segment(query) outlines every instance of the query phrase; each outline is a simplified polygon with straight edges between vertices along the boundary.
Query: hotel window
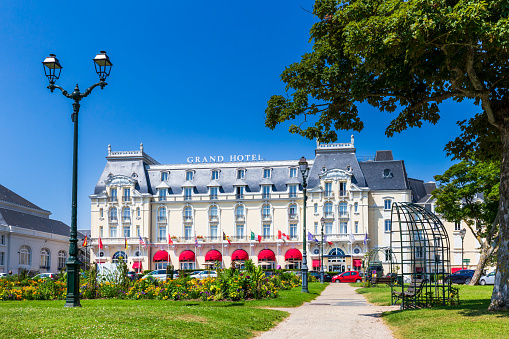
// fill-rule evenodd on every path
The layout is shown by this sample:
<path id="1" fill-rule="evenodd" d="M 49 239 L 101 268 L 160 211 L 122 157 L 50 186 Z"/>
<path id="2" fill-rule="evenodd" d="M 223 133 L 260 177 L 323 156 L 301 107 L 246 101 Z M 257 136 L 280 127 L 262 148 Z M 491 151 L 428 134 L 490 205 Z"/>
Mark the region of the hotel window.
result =
<path id="1" fill-rule="evenodd" d="M 20 248 L 19 255 L 19 265 L 30 266 L 31 264 L 31 249 L 30 247 L 26 245 L 22 245 Z"/>
<path id="2" fill-rule="evenodd" d="M 236 186 L 236 199 L 243 199 L 244 197 L 244 187 L 242 186 Z"/>
<path id="3" fill-rule="evenodd" d="M 289 206 L 289 215 L 290 219 L 296 219 L 297 215 L 297 205 L 293 204 Z"/>
<path id="4" fill-rule="evenodd" d="M 244 224 L 237 224 L 236 229 L 236 236 L 239 237 L 239 238 L 244 236 Z"/>
<path id="5" fill-rule="evenodd" d="M 384 209 L 386 210 L 390 210 L 391 208 L 391 200 L 389 199 L 385 199 L 384 202 Z"/>
<path id="6" fill-rule="evenodd" d="M 209 212 L 209 220 L 212 222 L 218 222 L 218 207 L 216 206 L 211 206 Z"/>
<path id="7" fill-rule="evenodd" d="M 264 169 L 263 176 L 263 178 L 270 178 L 271 176 L 271 169 Z"/>
<path id="8" fill-rule="evenodd" d="M 271 218 L 271 214 L 270 205 L 266 204 L 262 206 L 262 220 L 270 220 Z"/>
<path id="9" fill-rule="evenodd" d="M 140 227 L 138 224 L 136 227 L 136 233 L 138 237 L 142 236 L 140 234 Z"/>
<path id="10" fill-rule="evenodd" d="M 99 212 L 101 220 L 102 218 L 103 220 L 103 208 L 101 208 Z"/>
<path id="11" fill-rule="evenodd" d="M 115 188 L 111 188 L 110 191 L 110 201 L 115 202 L 117 201 L 117 189 Z"/>
<path id="12" fill-rule="evenodd" d="M 159 201 L 166 201 L 167 189 L 159 189 Z"/>
<path id="13" fill-rule="evenodd" d="M 356 220 L 354 226 L 355 224 L 355 233 L 358 234 L 359 232 L 359 222 L 357 221 Z"/>
<path id="14" fill-rule="evenodd" d="M 325 225 L 325 234 L 332 234 L 333 228 L 333 223 L 331 222 L 326 222 Z"/>
<path id="15" fill-rule="evenodd" d="M 103 230 L 103 226 L 100 226 L 99 232 L 100 230 L 99 234 L 100 232 L 100 237 L 104 237 Z"/>
<path id="16" fill-rule="evenodd" d="M 192 208 L 188 206 L 184 208 L 184 220 L 185 222 L 189 222 L 192 221 Z"/>
<path id="17" fill-rule="evenodd" d="M 122 221 L 125 223 L 129 223 L 131 221 L 130 214 L 130 209 L 131 208 L 127 207 L 123 209 Z"/>
<path id="18" fill-rule="evenodd" d="M 318 222 L 314 222 L 314 234 L 318 234 L 319 233 L 318 226 Z"/>
<path id="19" fill-rule="evenodd" d="M 270 237 L 270 224 L 266 223 L 264 223 L 263 226 L 263 237 L 266 239 Z"/>
<path id="20" fill-rule="evenodd" d="M 193 171 L 187 171 L 186 174 L 186 180 L 189 181 L 193 180 Z"/>
<path id="21" fill-rule="evenodd" d="M 0 239 L 0 243 L 1 245 L 5 245 L 5 235 L 1 235 Z"/>
<path id="22" fill-rule="evenodd" d="M 354 212 L 356 212 L 357 214 L 358 210 L 358 204 L 356 201 L 354 204 Z"/>
<path id="23" fill-rule="evenodd" d="M 244 179 L 245 177 L 245 171 L 244 169 L 240 169 L 238 170 L 237 171 L 237 179 Z"/>
<path id="24" fill-rule="evenodd" d="M 295 178 L 297 177 L 297 168 L 290 168 L 290 177 Z"/>
<path id="25" fill-rule="evenodd" d="M 161 175 L 161 181 L 163 181 L 163 182 L 168 180 L 168 173 L 166 172 L 162 172 Z"/>
<path id="26" fill-rule="evenodd" d="M 110 226 L 110 237 L 112 238 L 116 238 L 117 236 L 117 226 Z"/>
<path id="27" fill-rule="evenodd" d="M 5 252 L 0 252 L 0 266 L 4 266 L 5 264 Z"/>
<path id="28" fill-rule="evenodd" d="M 346 202 L 341 202 L 339 205 L 339 211 L 340 217 L 348 217 L 347 204 Z"/>
<path id="29" fill-rule="evenodd" d="M 326 183 L 325 184 L 325 197 L 331 197 L 333 195 L 332 192 L 332 183 L 328 182 Z"/>
<path id="30" fill-rule="evenodd" d="M 42 248 L 41 251 L 41 257 L 40 268 L 47 269 L 51 268 L 50 267 L 50 250 L 47 248 Z"/>
<path id="31" fill-rule="evenodd" d="M 218 180 L 219 176 L 219 171 L 217 170 L 212 170 L 211 175 L 211 179 L 214 180 Z"/>
<path id="32" fill-rule="evenodd" d="M 316 202 L 314 205 L 314 214 L 318 214 L 318 205 Z"/>
<path id="33" fill-rule="evenodd" d="M 124 191 L 123 200 L 125 202 L 130 201 L 130 188 L 124 188 L 124 189 L 123 193 Z"/>
<path id="34" fill-rule="evenodd" d="M 290 198 L 297 197 L 297 185 L 290 185 L 289 188 L 289 192 L 290 192 L 289 194 Z"/>
<path id="35" fill-rule="evenodd" d="M 239 205 L 236 207 L 235 214 L 237 218 L 245 216 L 244 215 L 244 207 L 243 205 Z"/>
<path id="36" fill-rule="evenodd" d="M 348 232 L 347 226 L 347 222 L 340 222 L 340 233 L 343 234 L 347 234 Z"/>
<path id="37" fill-rule="evenodd" d="M 212 200 L 216 200 L 218 197 L 218 187 L 210 187 L 210 199 Z"/>
<path id="38" fill-rule="evenodd" d="M 271 186 L 269 185 L 263 185 L 262 188 L 262 198 L 265 199 L 269 198 L 270 196 L 270 190 Z"/>
<path id="39" fill-rule="evenodd" d="M 341 182 L 340 184 L 339 182 L 339 196 L 346 196 L 346 184 L 345 182 Z"/>
<path id="40" fill-rule="evenodd" d="M 391 230 L 391 220 L 385 220 L 385 232 L 390 232 Z"/>
<path id="41" fill-rule="evenodd" d="M 123 235 L 125 238 L 129 238 L 130 236 L 130 226 L 124 226 L 123 229 Z"/>
<path id="42" fill-rule="evenodd" d="M 140 218 L 141 214 L 139 206 L 136 210 L 137 219 L 138 218 Z"/>
<path id="43" fill-rule="evenodd" d="M 297 224 L 290 224 L 290 237 L 291 239 L 295 239 L 297 236 Z"/>
<path id="44" fill-rule="evenodd" d="M 62 269 L 65 268 L 67 259 L 66 252 L 64 250 L 60 250 L 58 253 L 58 269 Z"/>
<path id="45" fill-rule="evenodd" d="M 218 234 L 218 228 L 217 224 L 212 224 L 210 227 L 210 234 L 211 240 L 217 240 Z"/>
<path id="46" fill-rule="evenodd" d="M 187 224 L 184 228 L 184 235 L 186 240 L 188 240 L 192 239 L 192 226 L 188 225 Z"/>
<path id="47" fill-rule="evenodd" d="M 110 209 L 109 214 L 109 221 L 112 222 L 117 222 L 117 208 L 114 207 Z"/>
<path id="48" fill-rule="evenodd" d="M 456 231 L 460 231 L 461 229 L 461 221 L 455 221 L 454 230 Z"/>
<path id="49" fill-rule="evenodd" d="M 190 187 L 185 187 L 184 190 L 184 200 L 191 200 L 192 192 L 192 188 Z"/>
<path id="50" fill-rule="evenodd" d="M 324 204 L 324 217 L 327 218 L 333 218 L 333 211 L 332 213 L 333 208 L 333 204 L 330 202 L 328 202 Z"/>
<path id="51" fill-rule="evenodd" d="M 159 226 L 158 229 L 158 242 L 166 242 L 166 226 Z"/>

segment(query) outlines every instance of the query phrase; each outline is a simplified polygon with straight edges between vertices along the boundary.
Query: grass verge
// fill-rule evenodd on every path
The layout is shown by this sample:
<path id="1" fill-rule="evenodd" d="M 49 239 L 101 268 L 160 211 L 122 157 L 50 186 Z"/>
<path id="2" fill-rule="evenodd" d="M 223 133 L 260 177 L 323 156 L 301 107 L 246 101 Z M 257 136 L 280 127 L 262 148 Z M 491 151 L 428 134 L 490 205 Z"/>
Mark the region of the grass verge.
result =
<path id="1" fill-rule="evenodd" d="M 303 294 L 300 287 L 281 292 L 277 299 L 257 300 L 242 302 L 165 301 L 157 300 L 128 300 L 106 299 L 80 301 L 83 307 L 70 309 L 62 307 L 66 301 L 0 301 L 0 326 L 3 338 L 171 338 L 249 338 L 260 332 L 267 331 L 288 316 L 288 312 L 266 309 L 260 307 L 294 307 L 315 298 L 326 287 L 317 283 L 309 283 L 310 294 Z"/>
<path id="2" fill-rule="evenodd" d="M 488 312 L 487 309 L 490 302 L 493 286 L 474 286 L 454 285 L 459 288 L 460 305 L 417 310 L 393 311 L 384 312 L 382 316 L 384 320 L 391 328 L 397 338 L 468 338 L 484 337 L 489 338 L 509 338 L 509 312 Z M 390 305 L 390 287 L 378 287 L 374 288 L 359 288 L 357 292 L 363 294 L 369 302 L 379 305 Z M 353 287 L 361 284 L 352 284 Z"/>

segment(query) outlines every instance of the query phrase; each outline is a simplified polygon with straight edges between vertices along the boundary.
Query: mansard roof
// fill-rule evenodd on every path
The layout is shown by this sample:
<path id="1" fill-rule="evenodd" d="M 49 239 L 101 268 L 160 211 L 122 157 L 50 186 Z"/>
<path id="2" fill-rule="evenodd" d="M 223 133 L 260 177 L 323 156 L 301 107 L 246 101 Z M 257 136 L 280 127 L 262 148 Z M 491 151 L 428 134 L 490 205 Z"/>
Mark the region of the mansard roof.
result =
<path id="1" fill-rule="evenodd" d="M 64 236 L 70 236 L 70 227 L 59 221 L 47 218 L 21 212 L 0 207 L 0 225 L 12 226 L 43 232 L 56 234 Z"/>
<path id="2" fill-rule="evenodd" d="M 394 161 L 374 161 L 360 162 L 359 164 L 365 177 L 367 185 L 371 190 L 401 190 L 410 189 L 406 171 L 403 160 L 396 160 Z"/>
<path id="3" fill-rule="evenodd" d="M 39 207 L 31 202 L 20 196 L 2 185 L 0 185 L 0 200 L 9 203 L 23 206 L 35 209 L 42 211 L 45 211 Z"/>

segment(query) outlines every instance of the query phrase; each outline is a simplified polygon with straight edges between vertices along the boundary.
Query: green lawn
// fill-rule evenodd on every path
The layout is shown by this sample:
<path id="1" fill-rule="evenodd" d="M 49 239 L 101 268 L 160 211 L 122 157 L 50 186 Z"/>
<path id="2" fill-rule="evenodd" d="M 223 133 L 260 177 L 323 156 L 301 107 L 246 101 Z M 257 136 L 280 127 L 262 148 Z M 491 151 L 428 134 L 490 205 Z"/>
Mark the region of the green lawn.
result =
<path id="1" fill-rule="evenodd" d="M 0 301 L 0 325 L 2 338 L 42 338 L 46 337 L 59 338 L 196 338 L 200 337 L 215 338 L 250 338 L 273 327 L 287 316 L 287 312 L 265 309 L 261 307 L 294 307 L 311 300 L 321 293 L 325 286 L 318 283 L 309 283 L 310 294 L 302 294 L 299 287 L 286 291 L 281 291 L 280 297 L 274 299 L 239 302 L 167 301 L 155 300 L 116 300 L 112 299 L 82 300 L 82 308 L 67 309 L 63 307 L 65 301 Z"/>
<path id="2" fill-rule="evenodd" d="M 509 338 L 509 312 L 487 312 L 490 301 L 493 286 L 475 286 L 453 285 L 459 287 L 460 305 L 427 309 L 384 312 L 382 316 L 386 323 L 390 326 L 397 338 L 500 338 Z M 376 288 L 363 288 L 356 290 L 365 296 L 368 301 L 380 305 L 390 305 L 390 287 L 378 287 Z M 357 287 L 358 284 L 351 284 Z"/>

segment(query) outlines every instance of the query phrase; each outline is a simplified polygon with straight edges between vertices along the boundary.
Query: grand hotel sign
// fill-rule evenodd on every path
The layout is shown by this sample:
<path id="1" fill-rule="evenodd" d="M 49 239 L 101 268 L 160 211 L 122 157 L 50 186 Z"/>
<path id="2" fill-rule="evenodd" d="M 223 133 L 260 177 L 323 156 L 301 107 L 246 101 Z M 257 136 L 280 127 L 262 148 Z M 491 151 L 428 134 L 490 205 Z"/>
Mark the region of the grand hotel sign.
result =
<path id="1" fill-rule="evenodd" d="M 220 163 L 225 162 L 225 157 L 220 155 L 216 156 L 205 156 L 201 157 L 199 156 L 194 157 L 192 156 L 187 158 L 187 163 Z M 229 155 L 229 162 L 245 162 L 260 161 L 264 160 L 260 154 L 247 154 L 243 155 Z"/>

